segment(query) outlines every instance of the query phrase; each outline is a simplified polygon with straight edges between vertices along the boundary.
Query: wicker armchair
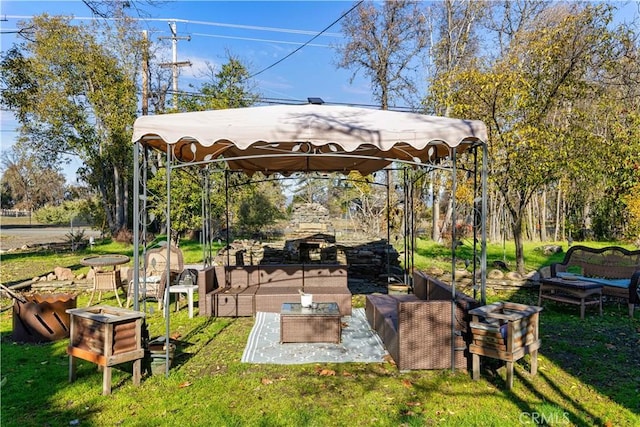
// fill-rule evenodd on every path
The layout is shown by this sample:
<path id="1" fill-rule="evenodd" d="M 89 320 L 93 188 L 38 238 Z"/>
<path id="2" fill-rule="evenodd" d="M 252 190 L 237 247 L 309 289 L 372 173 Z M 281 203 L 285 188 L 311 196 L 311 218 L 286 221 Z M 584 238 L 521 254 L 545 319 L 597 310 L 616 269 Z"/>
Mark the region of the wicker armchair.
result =
<path id="1" fill-rule="evenodd" d="M 158 309 L 162 308 L 165 289 L 168 281 L 170 286 L 178 277 L 184 269 L 183 255 L 181 250 L 173 245 L 169 245 L 169 249 L 170 277 L 167 281 L 167 247 L 163 246 L 151 249 L 146 252 L 144 264 L 144 269 L 140 271 L 139 278 L 139 297 L 141 300 L 152 299 L 158 301 Z M 133 298 L 135 283 L 131 276 L 129 283 L 129 287 L 126 305 L 128 307 Z"/>

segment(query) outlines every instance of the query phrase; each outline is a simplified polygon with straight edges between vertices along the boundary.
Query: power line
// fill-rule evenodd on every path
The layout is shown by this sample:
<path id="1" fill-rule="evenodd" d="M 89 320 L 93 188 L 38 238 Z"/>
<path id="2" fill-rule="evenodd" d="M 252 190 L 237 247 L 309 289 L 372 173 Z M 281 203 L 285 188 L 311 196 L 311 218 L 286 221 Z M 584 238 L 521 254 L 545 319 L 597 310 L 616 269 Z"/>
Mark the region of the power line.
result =
<path id="1" fill-rule="evenodd" d="M 359 6 L 365 0 L 361 0 L 346 12 L 342 14 L 339 18 L 334 21 L 313 37 L 307 42 L 279 60 L 267 67 L 248 77 L 248 79 L 253 78 L 262 73 L 274 67 L 293 55 L 299 51 L 321 35 L 330 28 Z"/>
<path id="2" fill-rule="evenodd" d="M 230 28 L 285 33 L 307 35 L 316 35 L 315 31 L 308 30 L 286 29 L 288 28 L 259 26 L 213 22 L 183 19 L 165 18 L 133 18 L 129 17 L 128 19 L 135 21 L 152 22 L 166 22 L 171 21 L 179 23 Z M 66 19 L 78 21 L 87 20 L 93 21 L 95 20 L 102 21 L 106 20 L 113 21 L 117 20 L 118 18 L 81 17 L 74 16 L 62 16 Z M 33 19 L 35 15 L 8 15 L 7 18 L 16 19 Z M 342 37 L 341 33 L 328 33 L 324 31 L 322 35 L 330 37 Z"/>
<path id="3" fill-rule="evenodd" d="M 253 41 L 271 43 L 287 44 L 298 45 L 302 45 L 302 42 L 297 42 L 287 41 L 268 39 L 255 38 L 235 36 L 228 36 L 212 34 L 196 33 L 190 33 L 194 36 L 208 37 L 238 40 Z M 328 48 L 332 46 L 329 45 L 321 44 L 315 44 L 307 43 L 307 46 Z"/>
<path id="4" fill-rule="evenodd" d="M 273 98 L 267 97 L 260 97 L 256 98 L 244 98 L 244 100 L 250 101 L 254 101 L 258 104 L 298 105 L 305 105 L 309 103 L 308 99 Z M 325 102 L 326 105 L 338 105 L 359 107 L 368 108 L 380 109 L 380 105 L 376 104 L 357 103 L 345 102 Z M 169 90 L 166 92 L 171 95 L 176 93 L 180 95 L 198 98 L 208 98 L 212 95 L 207 95 L 200 92 L 193 92 L 180 90 L 176 92 Z M 395 111 L 416 112 L 415 108 L 407 106 L 397 106 L 389 106 L 389 110 Z"/>

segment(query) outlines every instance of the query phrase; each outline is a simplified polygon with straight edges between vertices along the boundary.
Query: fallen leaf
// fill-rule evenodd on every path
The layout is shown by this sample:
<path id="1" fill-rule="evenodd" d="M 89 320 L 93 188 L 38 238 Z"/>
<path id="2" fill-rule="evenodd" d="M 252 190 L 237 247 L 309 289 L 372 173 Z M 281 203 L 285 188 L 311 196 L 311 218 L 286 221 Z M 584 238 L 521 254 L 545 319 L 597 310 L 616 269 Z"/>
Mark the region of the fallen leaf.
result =
<path id="1" fill-rule="evenodd" d="M 604 345 L 606 346 L 605 347 L 610 350 L 615 349 L 616 347 L 615 345 L 608 343 Z"/>
<path id="2" fill-rule="evenodd" d="M 406 405 L 411 407 L 420 406 L 421 404 L 421 402 L 407 402 Z"/>
<path id="3" fill-rule="evenodd" d="M 406 379 L 405 378 L 402 382 L 403 386 L 407 388 L 412 388 L 412 382 L 410 380 Z"/>
<path id="4" fill-rule="evenodd" d="M 383 358 L 384 361 L 391 364 L 395 365 L 395 362 L 393 358 L 389 355 L 385 355 Z"/>
<path id="5" fill-rule="evenodd" d="M 329 369 L 322 369 L 319 373 L 320 376 L 335 376 L 336 374 L 337 373 L 333 370 Z"/>
<path id="6" fill-rule="evenodd" d="M 181 336 L 181 333 L 177 332 L 173 333 L 175 334 L 170 335 L 170 338 L 174 340 L 178 340 Z"/>
<path id="7" fill-rule="evenodd" d="M 179 388 L 183 388 L 188 387 L 192 385 L 192 383 L 188 381 L 186 381 L 182 383 L 179 386 Z"/>
<path id="8" fill-rule="evenodd" d="M 262 377 L 261 382 L 264 385 L 268 385 L 273 383 L 273 381 L 267 378 L 263 378 Z"/>
<path id="9" fill-rule="evenodd" d="M 343 371 L 342 376 L 347 377 L 353 377 L 354 375 L 346 371 Z"/>

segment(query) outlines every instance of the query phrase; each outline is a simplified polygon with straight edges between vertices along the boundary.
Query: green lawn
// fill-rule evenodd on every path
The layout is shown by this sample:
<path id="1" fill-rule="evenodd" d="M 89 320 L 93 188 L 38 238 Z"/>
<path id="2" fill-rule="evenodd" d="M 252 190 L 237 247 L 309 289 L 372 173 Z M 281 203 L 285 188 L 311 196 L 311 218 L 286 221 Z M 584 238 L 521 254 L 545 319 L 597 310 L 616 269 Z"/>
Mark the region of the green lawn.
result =
<path id="1" fill-rule="evenodd" d="M 399 372 L 392 363 L 369 364 L 256 365 L 239 362 L 253 322 L 252 318 L 224 319 L 197 317 L 188 320 L 186 308 L 171 314 L 171 335 L 177 342 L 176 360 L 168 376 L 145 376 L 140 387 L 132 386 L 130 366 L 114 371 L 112 396 L 101 396 L 102 376 L 91 363 L 79 361 L 76 382 L 68 383 L 68 358 L 64 351 L 69 340 L 39 345 L 17 344 L 11 341 L 11 310 L 2 311 L 0 318 L 2 376 L 0 425 L 7 426 L 129 425 L 133 426 L 180 425 L 223 426 L 406 426 L 449 425 L 453 426 L 582 425 L 640 426 L 640 359 L 637 354 L 640 343 L 640 315 L 630 320 L 626 314 L 626 305 L 608 301 L 602 318 L 590 309 L 584 321 L 580 321 L 577 307 L 545 302 L 540 325 L 541 345 L 538 374 L 532 377 L 528 372 L 528 356 L 517 364 L 513 390 L 507 391 L 504 386 L 505 370 L 498 362 L 487 360 L 479 381 L 472 381 L 467 372 L 435 371 Z M 537 303 L 537 293 L 530 289 L 490 298 L 532 304 Z M 164 334 L 164 322 L 160 313 L 147 315 L 151 337 Z M 422 243 L 417 252 L 427 261 L 440 257 L 438 248 Z M 533 246 L 527 248 L 529 267 L 546 264 L 547 258 L 531 254 Z M 198 248 L 182 245 L 186 258 L 197 256 Z M 46 262 L 45 255 L 30 258 L 31 267 Z M 3 275 L 19 257 L 8 260 L 3 257 Z M 78 299 L 78 307 L 86 306 L 88 295 L 82 294 Z M 503 249 L 500 245 L 489 249 L 501 259 Z M 354 296 L 354 306 L 363 306 L 363 297 Z M 73 266 L 78 261 L 72 257 L 63 259 Z M 105 303 L 116 305 L 112 297 Z"/>

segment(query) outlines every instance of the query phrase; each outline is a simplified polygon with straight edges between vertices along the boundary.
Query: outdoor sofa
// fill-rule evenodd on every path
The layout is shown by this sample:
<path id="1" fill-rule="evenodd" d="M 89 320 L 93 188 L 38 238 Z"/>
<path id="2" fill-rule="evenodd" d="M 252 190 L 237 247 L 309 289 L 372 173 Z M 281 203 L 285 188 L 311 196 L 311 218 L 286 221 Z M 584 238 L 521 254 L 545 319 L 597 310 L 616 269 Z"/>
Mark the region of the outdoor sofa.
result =
<path id="1" fill-rule="evenodd" d="M 352 311 L 351 293 L 348 288 L 347 267 L 342 265 L 314 264 L 266 264 L 264 265 L 234 266 L 214 266 L 202 271 L 198 280 L 199 292 L 199 309 L 201 315 L 220 317 L 232 317 L 253 316 L 258 312 L 280 312 L 283 302 L 300 302 L 300 291 L 312 294 L 314 302 L 337 302 L 342 316 L 351 315 Z"/>
<path id="2" fill-rule="evenodd" d="M 413 294 L 397 295 L 367 295 L 365 310 L 369 325 L 377 332 L 391 356 L 400 370 L 437 369 L 446 369 L 451 367 L 452 335 L 452 324 L 455 325 L 455 342 L 454 359 L 456 368 L 469 370 L 471 359 L 468 350 L 470 340 L 469 319 L 469 310 L 481 306 L 478 301 L 460 292 L 455 292 L 455 319 L 452 321 L 452 288 L 443 282 L 416 270 L 413 274 Z"/>
<path id="3" fill-rule="evenodd" d="M 602 291 L 603 295 L 622 299 L 628 303 L 629 316 L 633 317 L 635 304 L 640 304 L 638 292 L 640 281 L 640 250 L 630 251 L 621 247 L 613 246 L 602 248 L 593 248 L 577 245 L 572 247 L 566 252 L 563 262 L 551 264 L 549 269 L 541 269 L 542 278 L 551 277 L 565 278 L 569 276 L 579 280 L 603 285 Z"/>

